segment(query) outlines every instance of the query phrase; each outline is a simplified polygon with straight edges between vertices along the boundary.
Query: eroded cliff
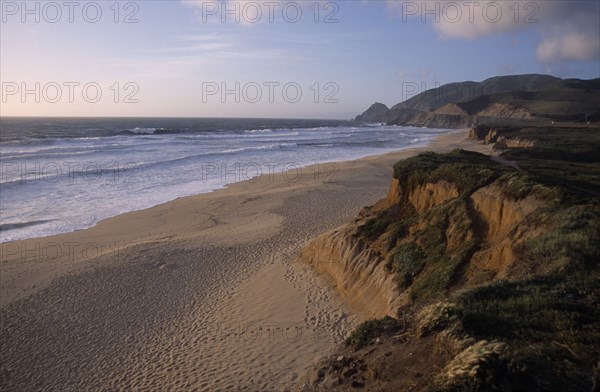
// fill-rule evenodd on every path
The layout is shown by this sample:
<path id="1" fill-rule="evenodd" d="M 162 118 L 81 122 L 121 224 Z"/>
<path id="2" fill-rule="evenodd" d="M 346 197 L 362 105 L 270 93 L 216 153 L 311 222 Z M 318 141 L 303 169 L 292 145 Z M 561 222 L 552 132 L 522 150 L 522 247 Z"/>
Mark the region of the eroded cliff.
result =
<path id="1" fill-rule="evenodd" d="M 331 277 L 343 297 L 366 317 L 394 316 L 399 306 L 405 305 L 420 297 L 430 297 L 448 289 L 510 276 L 516 259 L 515 250 L 537 232 L 526 220 L 536 210 L 549 204 L 555 195 L 552 189 L 532 186 L 525 191 L 519 187 L 527 187 L 520 175 L 475 153 L 457 151 L 444 157 L 433 154 L 426 154 L 405 162 L 399 163 L 387 197 L 373 207 L 364 209 L 354 222 L 321 235 L 304 248 L 301 254 L 302 260 Z M 478 159 L 480 163 L 468 168 L 465 159 Z M 465 178 L 472 173 L 473 179 Z"/>

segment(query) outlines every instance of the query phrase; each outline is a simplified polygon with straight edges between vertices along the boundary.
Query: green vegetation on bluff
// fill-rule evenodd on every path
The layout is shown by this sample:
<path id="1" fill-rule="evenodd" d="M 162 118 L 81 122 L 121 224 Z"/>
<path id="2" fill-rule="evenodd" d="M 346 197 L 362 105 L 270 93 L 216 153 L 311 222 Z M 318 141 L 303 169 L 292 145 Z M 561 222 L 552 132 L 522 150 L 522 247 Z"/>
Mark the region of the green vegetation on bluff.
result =
<path id="1" fill-rule="evenodd" d="M 371 343 L 374 338 L 381 336 L 385 331 L 396 329 L 397 323 L 392 317 L 386 317 L 385 318 L 376 320 L 377 319 L 370 319 L 360 324 L 346 340 L 346 345 L 350 345 L 357 348 L 361 348 Z"/>
<path id="2" fill-rule="evenodd" d="M 475 211 L 469 198 L 472 193 L 494 182 L 502 185 L 504 196 L 517 201 L 534 194 L 550 199 L 558 199 L 561 191 L 541 184 L 526 173 L 493 161 L 487 156 L 478 153 L 461 150 L 456 150 L 447 154 L 424 153 L 397 163 L 394 167 L 394 177 L 399 180 L 401 188 L 406 189 L 399 204 L 377 212 L 357 229 L 357 233 L 372 243 L 385 239 L 386 243 L 382 251 L 388 260 L 387 269 L 395 273 L 400 291 L 409 290 L 411 299 L 417 303 L 443 297 L 449 289 L 462 281 L 461 273 L 475 252 L 480 250 L 483 240 L 480 231 L 481 219 Z M 458 189 L 459 195 L 419 215 L 407 200 L 409 192 L 427 183 L 449 182 Z"/>
<path id="3" fill-rule="evenodd" d="M 428 182 L 446 181 L 456 185 L 461 193 L 467 193 L 488 183 L 506 170 L 500 165 L 490 160 L 487 156 L 474 152 L 462 150 L 457 150 L 443 155 L 427 152 L 399 162 L 394 165 L 394 177 L 410 189 Z"/>
<path id="4" fill-rule="evenodd" d="M 472 136 L 480 140 L 486 139 L 488 143 L 494 143 L 494 149 L 502 153 L 503 158 L 518 162 L 519 166 L 538 182 L 570 189 L 580 188 L 600 194 L 600 133 L 595 125 L 588 125 L 574 124 L 567 126 L 563 124 L 530 125 L 526 127 L 492 124 L 483 124 L 473 128 Z M 512 147 L 507 147 L 512 143 Z"/>

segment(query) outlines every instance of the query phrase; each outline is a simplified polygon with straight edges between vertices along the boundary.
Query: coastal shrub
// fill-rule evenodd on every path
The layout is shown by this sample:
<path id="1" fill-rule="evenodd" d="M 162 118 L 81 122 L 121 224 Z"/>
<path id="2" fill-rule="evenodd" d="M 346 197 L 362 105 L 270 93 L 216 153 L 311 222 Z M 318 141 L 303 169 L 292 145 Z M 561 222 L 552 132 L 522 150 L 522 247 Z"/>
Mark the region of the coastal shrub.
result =
<path id="1" fill-rule="evenodd" d="M 559 206 L 542 211 L 537 219 L 544 222 L 548 229 L 544 233 L 525 242 L 518 250 L 523 258 L 535 263 L 555 268 L 560 267 L 571 270 L 596 266 L 600 260 L 600 207 L 596 204 L 585 204 L 566 207 Z"/>
<path id="2" fill-rule="evenodd" d="M 388 249 L 393 248 L 397 239 L 399 239 L 406 235 L 409 227 L 416 222 L 417 215 L 412 205 L 402 204 L 393 206 L 378 212 L 372 217 L 366 220 L 366 222 L 357 228 L 357 234 L 370 240 L 375 240 L 385 233 L 389 233 L 388 242 Z"/>
<path id="3" fill-rule="evenodd" d="M 442 297 L 453 284 L 459 279 L 465 265 L 469 262 L 479 245 L 476 239 L 464 243 L 464 247 L 457 248 L 454 252 L 435 253 L 431 254 L 427 253 L 427 257 L 423 261 L 424 266 L 422 271 L 412 284 L 410 288 L 410 297 L 413 302 L 421 302 Z"/>
<path id="4" fill-rule="evenodd" d="M 561 127 L 550 128 L 542 126 L 518 129 L 519 137 L 533 141 L 536 147 L 528 148 L 511 148 L 503 153 L 503 157 L 517 162 L 522 169 L 536 181 L 544 185 L 563 187 L 573 193 L 582 193 L 587 196 L 591 195 L 600 196 L 600 142 L 600 133 L 587 128 Z"/>
<path id="5" fill-rule="evenodd" d="M 417 334 L 421 337 L 427 336 L 433 332 L 441 330 L 448 327 L 451 323 L 455 321 L 455 316 L 453 306 L 452 304 L 445 302 L 437 302 L 430 305 L 423 307 L 416 316 L 417 322 Z"/>
<path id="6" fill-rule="evenodd" d="M 411 226 L 418 222 L 418 215 L 412 210 L 408 217 L 401 220 L 392 224 L 389 229 L 389 235 L 387 243 L 387 250 L 390 251 L 395 247 L 400 240 L 404 238 L 409 234 L 409 230 Z"/>
<path id="7" fill-rule="evenodd" d="M 371 218 L 366 221 L 363 225 L 359 226 L 357 230 L 360 235 L 366 238 L 373 239 L 377 238 L 385 232 L 388 227 L 394 220 L 389 211 L 385 210 L 379 212 L 376 216 Z"/>
<path id="8" fill-rule="evenodd" d="M 465 291 L 454 297 L 451 303 L 453 315 L 460 321 L 455 332 L 466 338 L 478 341 L 499 341 L 507 347 L 503 355 L 504 360 L 496 364 L 493 372 L 484 376 L 478 372 L 474 379 L 488 386 L 502 387 L 497 390 L 591 390 L 594 368 L 600 355 L 600 308 L 597 301 L 600 296 L 600 270 L 596 266 L 567 273 L 558 272 L 545 276 L 537 276 L 519 281 L 499 281 Z"/>
<path id="9" fill-rule="evenodd" d="M 447 261 L 443 263 L 439 263 L 430 267 L 422 273 L 420 278 L 411 286 L 410 297 L 414 302 L 419 302 L 440 297 L 441 293 L 445 292 L 452 280 L 460 263 Z"/>
<path id="10" fill-rule="evenodd" d="M 519 166 L 539 183 L 552 187 L 558 187 L 563 188 L 571 193 L 578 194 L 588 198 L 591 195 L 596 197 L 600 196 L 600 164 L 596 163 L 582 163 L 533 159 L 521 159 L 511 156 L 511 159 L 518 159 Z"/>
<path id="11" fill-rule="evenodd" d="M 424 261 L 427 255 L 413 241 L 396 246 L 392 251 L 390 257 L 390 269 L 396 274 L 395 278 L 399 289 L 402 291 L 412 284 L 415 277 L 420 273 L 424 266 Z"/>
<path id="12" fill-rule="evenodd" d="M 410 287 L 410 299 L 417 302 L 436 298 L 444 294 L 457 279 L 462 268 L 470 259 L 479 246 L 477 239 L 472 232 L 473 222 L 469 214 L 468 203 L 465 197 L 460 197 L 432 208 L 422 219 L 428 223 L 424 228 L 414 233 L 414 244 L 405 243 L 394 249 L 392 253 L 397 259 L 393 269 L 397 272 L 398 289 L 402 291 Z M 407 259 L 413 261 L 409 263 L 400 262 Z"/>
<path id="13" fill-rule="evenodd" d="M 521 200 L 536 191 L 539 193 L 546 189 L 549 194 L 550 190 L 542 186 L 536 181 L 529 176 L 523 173 L 511 172 L 500 177 L 499 182 L 504 185 L 504 192 L 506 196 L 516 200 Z"/>
<path id="14" fill-rule="evenodd" d="M 448 227 L 448 220 L 447 205 L 443 205 L 432 208 L 424 219 L 428 220 L 428 224 L 422 229 L 414 234 L 420 246 L 427 251 L 428 259 L 431 260 L 432 256 L 444 256 L 447 244 L 447 239 L 445 234 Z"/>
<path id="15" fill-rule="evenodd" d="M 425 182 L 429 175 L 439 164 L 440 155 L 432 152 L 425 152 L 413 157 L 400 161 L 394 165 L 394 178 L 398 179 L 401 184 L 405 184 L 409 187 L 412 188 Z"/>
<path id="16" fill-rule="evenodd" d="M 456 162 L 458 163 L 446 164 L 439 167 L 430 174 L 429 181 L 435 182 L 443 180 L 451 182 L 457 186 L 461 194 L 470 193 L 481 187 L 486 185 L 498 177 L 499 168 L 493 167 L 498 165 L 487 162 L 484 164 L 477 164 Z"/>
<path id="17" fill-rule="evenodd" d="M 456 185 L 461 193 L 470 192 L 490 182 L 498 177 L 499 173 L 507 169 L 491 160 L 485 155 L 474 152 L 462 150 L 456 150 L 442 155 L 431 152 L 427 152 L 399 162 L 394 165 L 394 177 L 410 189 L 420 185 L 428 181 L 433 182 L 443 180 L 451 182 Z"/>
<path id="18" fill-rule="evenodd" d="M 364 322 L 357 327 L 346 340 L 346 346 L 353 346 L 358 349 L 368 345 L 375 338 L 381 336 L 386 330 L 397 326 L 397 320 L 387 316 L 381 319 L 371 319 Z"/>

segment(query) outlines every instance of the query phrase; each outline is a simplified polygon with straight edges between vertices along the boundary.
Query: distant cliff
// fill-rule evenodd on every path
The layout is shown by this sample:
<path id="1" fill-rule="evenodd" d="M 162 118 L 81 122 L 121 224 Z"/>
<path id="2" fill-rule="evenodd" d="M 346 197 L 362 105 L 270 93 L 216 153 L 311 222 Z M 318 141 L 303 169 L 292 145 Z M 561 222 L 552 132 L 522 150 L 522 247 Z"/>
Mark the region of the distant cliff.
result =
<path id="1" fill-rule="evenodd" d="M 361 122 L 383 122 L 391 124 L 451 128 L 471 127 L 489 121 L 522 122 L 543 119 L 547 120 L 584 122 L 591 121 L 600 121 L 600 79 L 589 80 L 569 79 L 562 79 L 547 75 L 530 74 L 526 75 L 502 76 L 491 78 L 481 82 L 464 82 L 447 84 L 421 93 L 388 109 L 384 104 L 376 103 L 354 120 Z"/>
<path id="2" fill-rule="evenodd" d="M 379 122 L 387 122 L 387 116 L 389 109 L 386 105 L 377 102 L 372 105 L 362 114 L 356 117 L 356 121 L 368 123 Z"/>

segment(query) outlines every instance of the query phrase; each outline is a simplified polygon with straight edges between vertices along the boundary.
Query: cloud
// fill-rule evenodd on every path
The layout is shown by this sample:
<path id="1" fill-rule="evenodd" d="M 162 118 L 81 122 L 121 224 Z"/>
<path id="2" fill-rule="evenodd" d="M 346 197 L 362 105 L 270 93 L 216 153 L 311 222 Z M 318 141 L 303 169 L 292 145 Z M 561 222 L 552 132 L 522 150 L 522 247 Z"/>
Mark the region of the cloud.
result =
<path id="1" fill-rule="evenodd" d="M 572 60 L 582 61 L 598 59 L 600 52 L 600 3 L 596 1 L 574 0 L 575 1 L 560 0 L 550 1 L 546 0 L 482 1 L 431 1 L 411 2 L 388 0 L 388 8 L 401 14 L 404 22 L 417 21 L 431 24 L 440 37 L 446 39 L 462 39 L 469 40 L 489 36 L 527 30 L 532 30 L 538 33 L 540 40 L 536 49 L 536 59 L 542 63 L 553 63 Z"/>
<path id="2" fill-rule="evenodd" d="M 438 1 L 433 3 L 439 7 L 440 16 L 437 23 L 434 23 L 434 29 L 444 37 L 451 38 L 473 39 L 484 36 L 497 34 L 527 28 L 529 24 L 537 23 L 536 14 L 537 10 L 535 6 L 522 15 L 522 10 L 516 11 L 522 6 L 523 0 L 514 2 L 498 1 L 466 2 L 452 2 L 446 3 Z M 530 4 L 536 4 L 529 1 Z"/>
<path id="3" fill-rule="evenodd" d="M 569 32 L 563 35 L 555 35 L 551 37 L 544 38 L 537 48 L 536 55 L 538 61 L 544 63 L 551 63 L 563 60 L 577 60 L 584 61 L 597 59 L 600 51 L 600 39 L 597 35 L 593 36 L 585 33 L 575 32 Z"/>
<path id="4" fill-rule="evenodd" d="M 401 14 L 403 22 L 417 21 L 424 23 L 431 23 L 441 37 L 453 39 L 471 39 L 516 30 L 537 22 L 536 16 L 539 10 L 537 3 L 529 0 L 501 1 L 435 1 L 431 0 L 419 1 L 409 1 L 387 0 L 388 9 Z"/>
<path id="5" fill-rule="evenodd" d="M 550 22 L 543 25 L 540 29 L 541 40 L 536 51 L 537 61 L 544 63 L 554 63 L 566 60 L 584 61 L 589 60 L 598 60 L 600 55 L 600 2 L 575 1 L 569 4 L 555 5 L 552 13 L 549 18 Z"/>

